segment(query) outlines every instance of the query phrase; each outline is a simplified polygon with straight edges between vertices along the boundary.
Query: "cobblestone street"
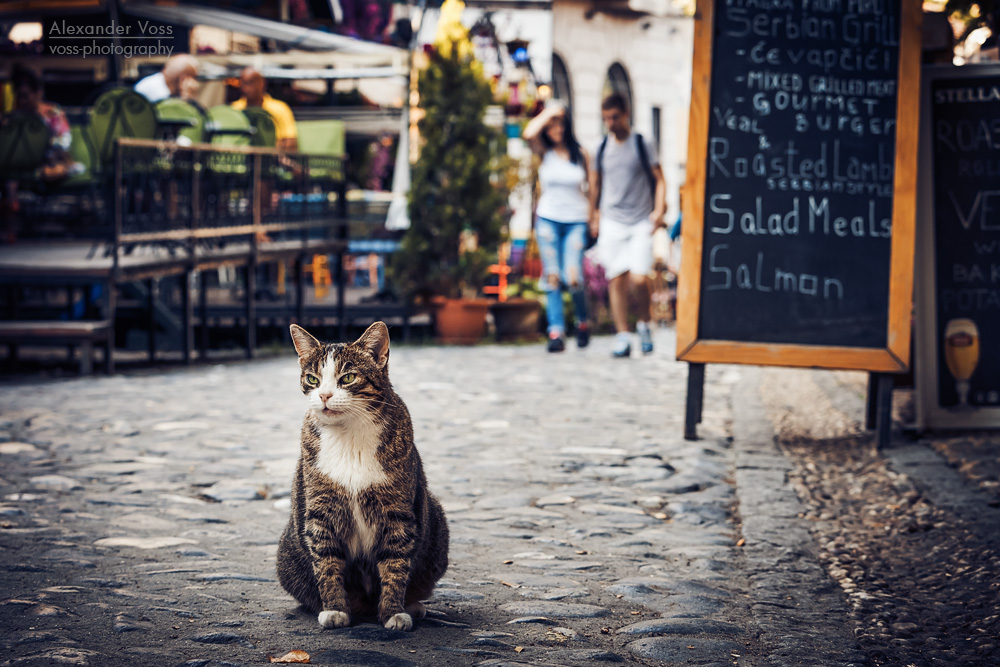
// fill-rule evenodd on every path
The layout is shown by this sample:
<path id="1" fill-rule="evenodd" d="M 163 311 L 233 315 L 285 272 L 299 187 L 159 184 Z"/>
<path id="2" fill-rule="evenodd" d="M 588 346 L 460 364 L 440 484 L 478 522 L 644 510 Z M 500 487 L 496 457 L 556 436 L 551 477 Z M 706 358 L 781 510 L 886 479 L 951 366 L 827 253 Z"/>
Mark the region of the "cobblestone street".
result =
<path id="1" fill-rule="evenodd" d="M 673 360 L 673 330 L 660 329 L 655 354 L 622 361 L 609 357 L 610 338 L 597 337 L 588 349 L 547 355 L 542 345 L 392 347 L 389 376 L 409 408 L 432 491 L 443 501 L 451 529 L 450 566 L 414 633 L 392 632 L 370 622 L 326 631 L 279 587 L 274 570 L 275 548 L 289 511 L 289 495 L 304 405 L 294 353 L 251 362 L 65 380 L 26 379 L 0 384 L 0 570 L 1 665 L 252 665 L 297 650 L 310 654 L 312 664 L 386 667 L 468 665 L 799 665 L 943 664 L 910 650 L 906 663 L 881 662 L 901 645 L 875 629 L 881 607 L 864 607 L 864 579 L 837 577 L 851 568 L 823 538 L 824 512 L 817 499 L 832 505 L 837 493 L 814 496 L 803 454 L 778 445 L 793 430 L 780 416 L 789 413 L 808 425 L 811 418 L 870 444 L 855 424 L 830 423 L 833 409 L 860 420 L 864 398 L 855 391 L 859 373 L 828 387 L 831 404 L 825 405 L 792 380 L 756 369 L 708 365 L 704 414 L 697 442 L 682 439 L 687 366 Z M 975 514 L 975 492 L 984 494 L 985 526 L 996 519 L 995 482 L 983 466 L 971 466 L 979 477 L 966 488 Z M 945 464 L 951 441 L 937 440 L 926 479 L 961 474 Z M 995 664 L 990 642 L 980 641 L 951 665 Z M 995 565 L 996 539 L 966 544 Z M 998 597 L 996 568 L 980 578 L 983 594 Z M 996 628 L 995 616 L 968 630 L 977 637 Z M 945 507 L 935 522 L 965 521 Z"/>

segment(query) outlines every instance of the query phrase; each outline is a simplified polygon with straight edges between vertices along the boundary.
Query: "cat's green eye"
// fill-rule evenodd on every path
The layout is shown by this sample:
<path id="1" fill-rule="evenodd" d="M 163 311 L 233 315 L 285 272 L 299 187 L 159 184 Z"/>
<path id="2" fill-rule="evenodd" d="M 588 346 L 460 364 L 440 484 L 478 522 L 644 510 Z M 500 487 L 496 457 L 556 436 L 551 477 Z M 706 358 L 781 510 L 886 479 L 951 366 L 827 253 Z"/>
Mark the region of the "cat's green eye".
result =
<path id="1" fill-rule="evenodd" d="M 355 373 L 347 373 L 342 376 L 340 380 L 341 384 L 346 385 L 353 383 L 357 377 Z"/>
<path id="2" fill-rule="evenodd" d="M 307 383 L 311 386 L 319 386 L 320 380 L 316 376 L 311 374 L 307 374 L 305 379 Z"/>

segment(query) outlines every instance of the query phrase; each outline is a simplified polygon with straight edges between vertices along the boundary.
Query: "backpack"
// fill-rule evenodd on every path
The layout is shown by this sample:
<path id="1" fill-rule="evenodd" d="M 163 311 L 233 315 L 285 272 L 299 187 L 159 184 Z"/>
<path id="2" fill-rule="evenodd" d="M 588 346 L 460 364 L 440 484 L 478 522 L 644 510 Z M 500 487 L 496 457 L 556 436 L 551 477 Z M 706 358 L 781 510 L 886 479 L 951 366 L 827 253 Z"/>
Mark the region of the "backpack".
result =
<path id="1" fill-rule="evenodd" d="M 645 173 L 650 184 L 651 192 L 655 206 L 656 190 L 657 181 L 649 161 L 642 135 L 637 132 L 633 132 L 637 143 L 637 151 Z M 605 135 L 598 149 L 596 157 L 597 178 L 599 184 L 602 183 L 602 164 L 603 156 L 608 140 L 608 135 Z M 599 208 L 603 187 L 598 194 L 596 204 Z"/>

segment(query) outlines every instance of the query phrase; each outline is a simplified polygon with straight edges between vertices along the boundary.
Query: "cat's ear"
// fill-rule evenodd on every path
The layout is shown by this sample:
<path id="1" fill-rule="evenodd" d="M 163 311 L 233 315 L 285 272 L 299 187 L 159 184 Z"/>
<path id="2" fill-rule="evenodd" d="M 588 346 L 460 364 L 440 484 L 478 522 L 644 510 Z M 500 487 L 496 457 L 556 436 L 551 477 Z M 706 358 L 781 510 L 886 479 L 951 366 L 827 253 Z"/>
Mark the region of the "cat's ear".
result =
<path id="1" fill-rule="evenodd" d="M 358 340 L 355 344 L 364 346 L 369 350 L 377 365 L 380 369 L 385 367 L 388 360 L 389 352 L 389 333 L 387 327 L 384 322 L 379 321 L 372 324 Z"/>
<path id="2" fill-rule="evenodd" d="M 301 327 L 295 324 L 290 324 L 290 331 L 294 347 L 300 358 L 304 358 L 323 344 Z"/>

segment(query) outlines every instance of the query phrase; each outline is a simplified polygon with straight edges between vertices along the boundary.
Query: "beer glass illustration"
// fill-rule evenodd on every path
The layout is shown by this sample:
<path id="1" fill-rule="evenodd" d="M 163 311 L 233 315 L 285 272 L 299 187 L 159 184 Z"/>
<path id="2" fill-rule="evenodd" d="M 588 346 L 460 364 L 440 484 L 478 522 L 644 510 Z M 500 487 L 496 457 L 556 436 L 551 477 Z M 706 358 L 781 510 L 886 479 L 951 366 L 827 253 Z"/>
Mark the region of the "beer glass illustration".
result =
<path id="1" fill-rule="evenodd" d="M 956 381 L 956 388 L 959 399 L 958 409 L 963 409 L 968 407 L 969 382 L 976 368 L 979 358 L 979 335 L 977 327 L 972 320 L 964 318 L 950 320 L 945 327 L 944 338 L 944 345 L 945 359 L 949 370 Z"/>

